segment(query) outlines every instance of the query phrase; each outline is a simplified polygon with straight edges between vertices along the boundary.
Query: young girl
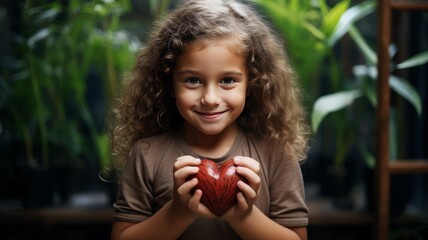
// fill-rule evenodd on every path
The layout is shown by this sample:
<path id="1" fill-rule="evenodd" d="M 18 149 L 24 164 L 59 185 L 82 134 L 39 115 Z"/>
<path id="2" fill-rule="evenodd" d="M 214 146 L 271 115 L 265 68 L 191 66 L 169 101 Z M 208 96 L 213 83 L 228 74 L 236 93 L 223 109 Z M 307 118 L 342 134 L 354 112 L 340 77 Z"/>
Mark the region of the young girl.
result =
<path id="1" fill-rule="evenodd" d="M 111 239 L 307 239 L 308 211 L 304 201 L 304 190 L 299 161 L 306 157 L 308 130 L 293 74 L 280 43 L 268 27 L 249 6 L 232 0 L 192 0 L 183 2 L 177 9 L 156 25 L 132 72 L 128 77 L 128 83 L 118 104 L 114 111 L 116 118 L 113 136 L 113 150 L 120 164 L 121 174 L 118 198 L 114 206 L 115 210 Z M 238 182 L 237 203 L 222 216 L 218 217 L 199 201 L 204 193 L 200 190 L 192 191 L 199 181 L 188 177 L 198 172 L 201 159 L 210 159 L 220 164 L 227 159 L 233 159 L 237 173 L 247 180 Z"/>

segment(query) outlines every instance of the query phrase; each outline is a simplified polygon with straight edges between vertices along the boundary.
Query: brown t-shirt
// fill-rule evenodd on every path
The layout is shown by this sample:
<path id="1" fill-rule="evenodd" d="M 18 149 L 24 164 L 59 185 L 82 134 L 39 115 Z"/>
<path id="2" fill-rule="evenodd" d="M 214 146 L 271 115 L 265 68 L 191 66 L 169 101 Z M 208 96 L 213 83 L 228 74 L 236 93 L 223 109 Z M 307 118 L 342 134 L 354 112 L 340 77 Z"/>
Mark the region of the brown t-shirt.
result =
<path id="1" fill-rule="evenodd" d="M 115 211 L 114 220 L 138 223 L 150 217 L 172 199 L 173 189 L 173 164 L 179 156 L 191 155 L 202 159 L 206 158 L 193 152 L 185 143 L 179 134 L 171 133 L 164 134 L 141 140 L 133 148 L 129 158 L 123 170 L 117 200 L 114 205 Z M 307 226 L 308 222 L 308 210 L 304 200 L 304 186 L 299 162 L 286 159 L 282 156 L 278 156 L 267 151 L 266 142 L 252 134 L 240 130 L 233 145 L 227 154 L 220 158 L 211 160 L 220 163 L 235 156 L 248 156 L 261 163 L 261 183 L 260 190 L 255 204 L 263 213 L 276 222 L 287 227 Z M 230 226 L 222 220 L 216 219 L 198 219 L 190 226 L 179 239 L 239 239 Z"/>

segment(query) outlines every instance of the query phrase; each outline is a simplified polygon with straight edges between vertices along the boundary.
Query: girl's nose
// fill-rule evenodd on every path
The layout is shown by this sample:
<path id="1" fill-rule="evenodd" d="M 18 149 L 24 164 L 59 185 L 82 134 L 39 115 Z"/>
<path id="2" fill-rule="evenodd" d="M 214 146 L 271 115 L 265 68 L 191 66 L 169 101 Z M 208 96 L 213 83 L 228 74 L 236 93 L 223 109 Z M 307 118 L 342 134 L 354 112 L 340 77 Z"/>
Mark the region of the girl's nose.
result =
<path id="1" fill-rule="evenodd" d="M 211 86 L 207 86 L 201 98 L 201 104 L 204 105 L 218 105 L 220 102 L 220 97 L 216 88 L 217 87 Z"/>

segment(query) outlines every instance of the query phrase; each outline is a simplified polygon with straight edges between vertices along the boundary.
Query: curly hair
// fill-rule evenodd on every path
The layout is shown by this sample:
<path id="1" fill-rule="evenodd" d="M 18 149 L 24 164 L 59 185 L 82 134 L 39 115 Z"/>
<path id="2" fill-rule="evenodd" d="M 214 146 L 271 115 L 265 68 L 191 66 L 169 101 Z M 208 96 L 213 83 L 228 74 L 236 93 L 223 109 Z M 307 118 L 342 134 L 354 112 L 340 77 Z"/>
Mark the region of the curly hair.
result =
<path id="1" fill-rule="evenodd" d="M 243 4 L 233 0 L 190 0 L 184 2 L 168 15 L 155 23 L 146 45 L 137 57 L 135 66 L 125 78 L 125 87 L 116 105 L 113 109 L 112 134 L 112 152 L 118 163 L 123 163 L 127 159 L 131 146 L 140 139 L 180 128 L 183 119 L 178 112 L 170 92 L 169 86 L 177 58 L 185 49 L 187 44 L 198 39 L 214 40 L 227 37 L 235 42 L 237 49 L 246 59 L 248 75 L 248 94 L 245 107 L 238 120 L 238 124 L 241 128 L 252 131 L 265 137 L 273 148 L 282 149 L 291 158 L 299 161 L 306 158 L 307 150 L 307 141 L 310 133 L 306 123 L 306 116 L 300 100 L 300 92 L 292 69 L 283 48 L 283 44 L 268 25 L 248 4 Z"/>

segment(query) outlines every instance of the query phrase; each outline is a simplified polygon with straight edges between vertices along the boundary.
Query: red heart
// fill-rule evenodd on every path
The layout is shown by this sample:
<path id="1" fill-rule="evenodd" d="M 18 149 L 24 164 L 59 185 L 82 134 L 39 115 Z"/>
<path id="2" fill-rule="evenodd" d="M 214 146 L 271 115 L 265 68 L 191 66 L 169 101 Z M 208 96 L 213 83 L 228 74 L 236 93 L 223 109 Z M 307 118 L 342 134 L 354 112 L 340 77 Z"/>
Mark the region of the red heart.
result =
<path id="1" fill-rule="evenodd" d="M 236 173 L 236 167 L 233 162 L 233 160 L 226 160 L 223 164 L 219 165 L 212 161 L 204 159 L 199 166 L 199 172 L 189 178 L 197 177 L 198 183 L 194 190 L 199 189 L 203 192 L 201 202 L 217 216 L 221 216 L 231 207 L 237 202 L 236 195 L 240 190 L 237 186 L 237 181 L 245 179 Z"/>

